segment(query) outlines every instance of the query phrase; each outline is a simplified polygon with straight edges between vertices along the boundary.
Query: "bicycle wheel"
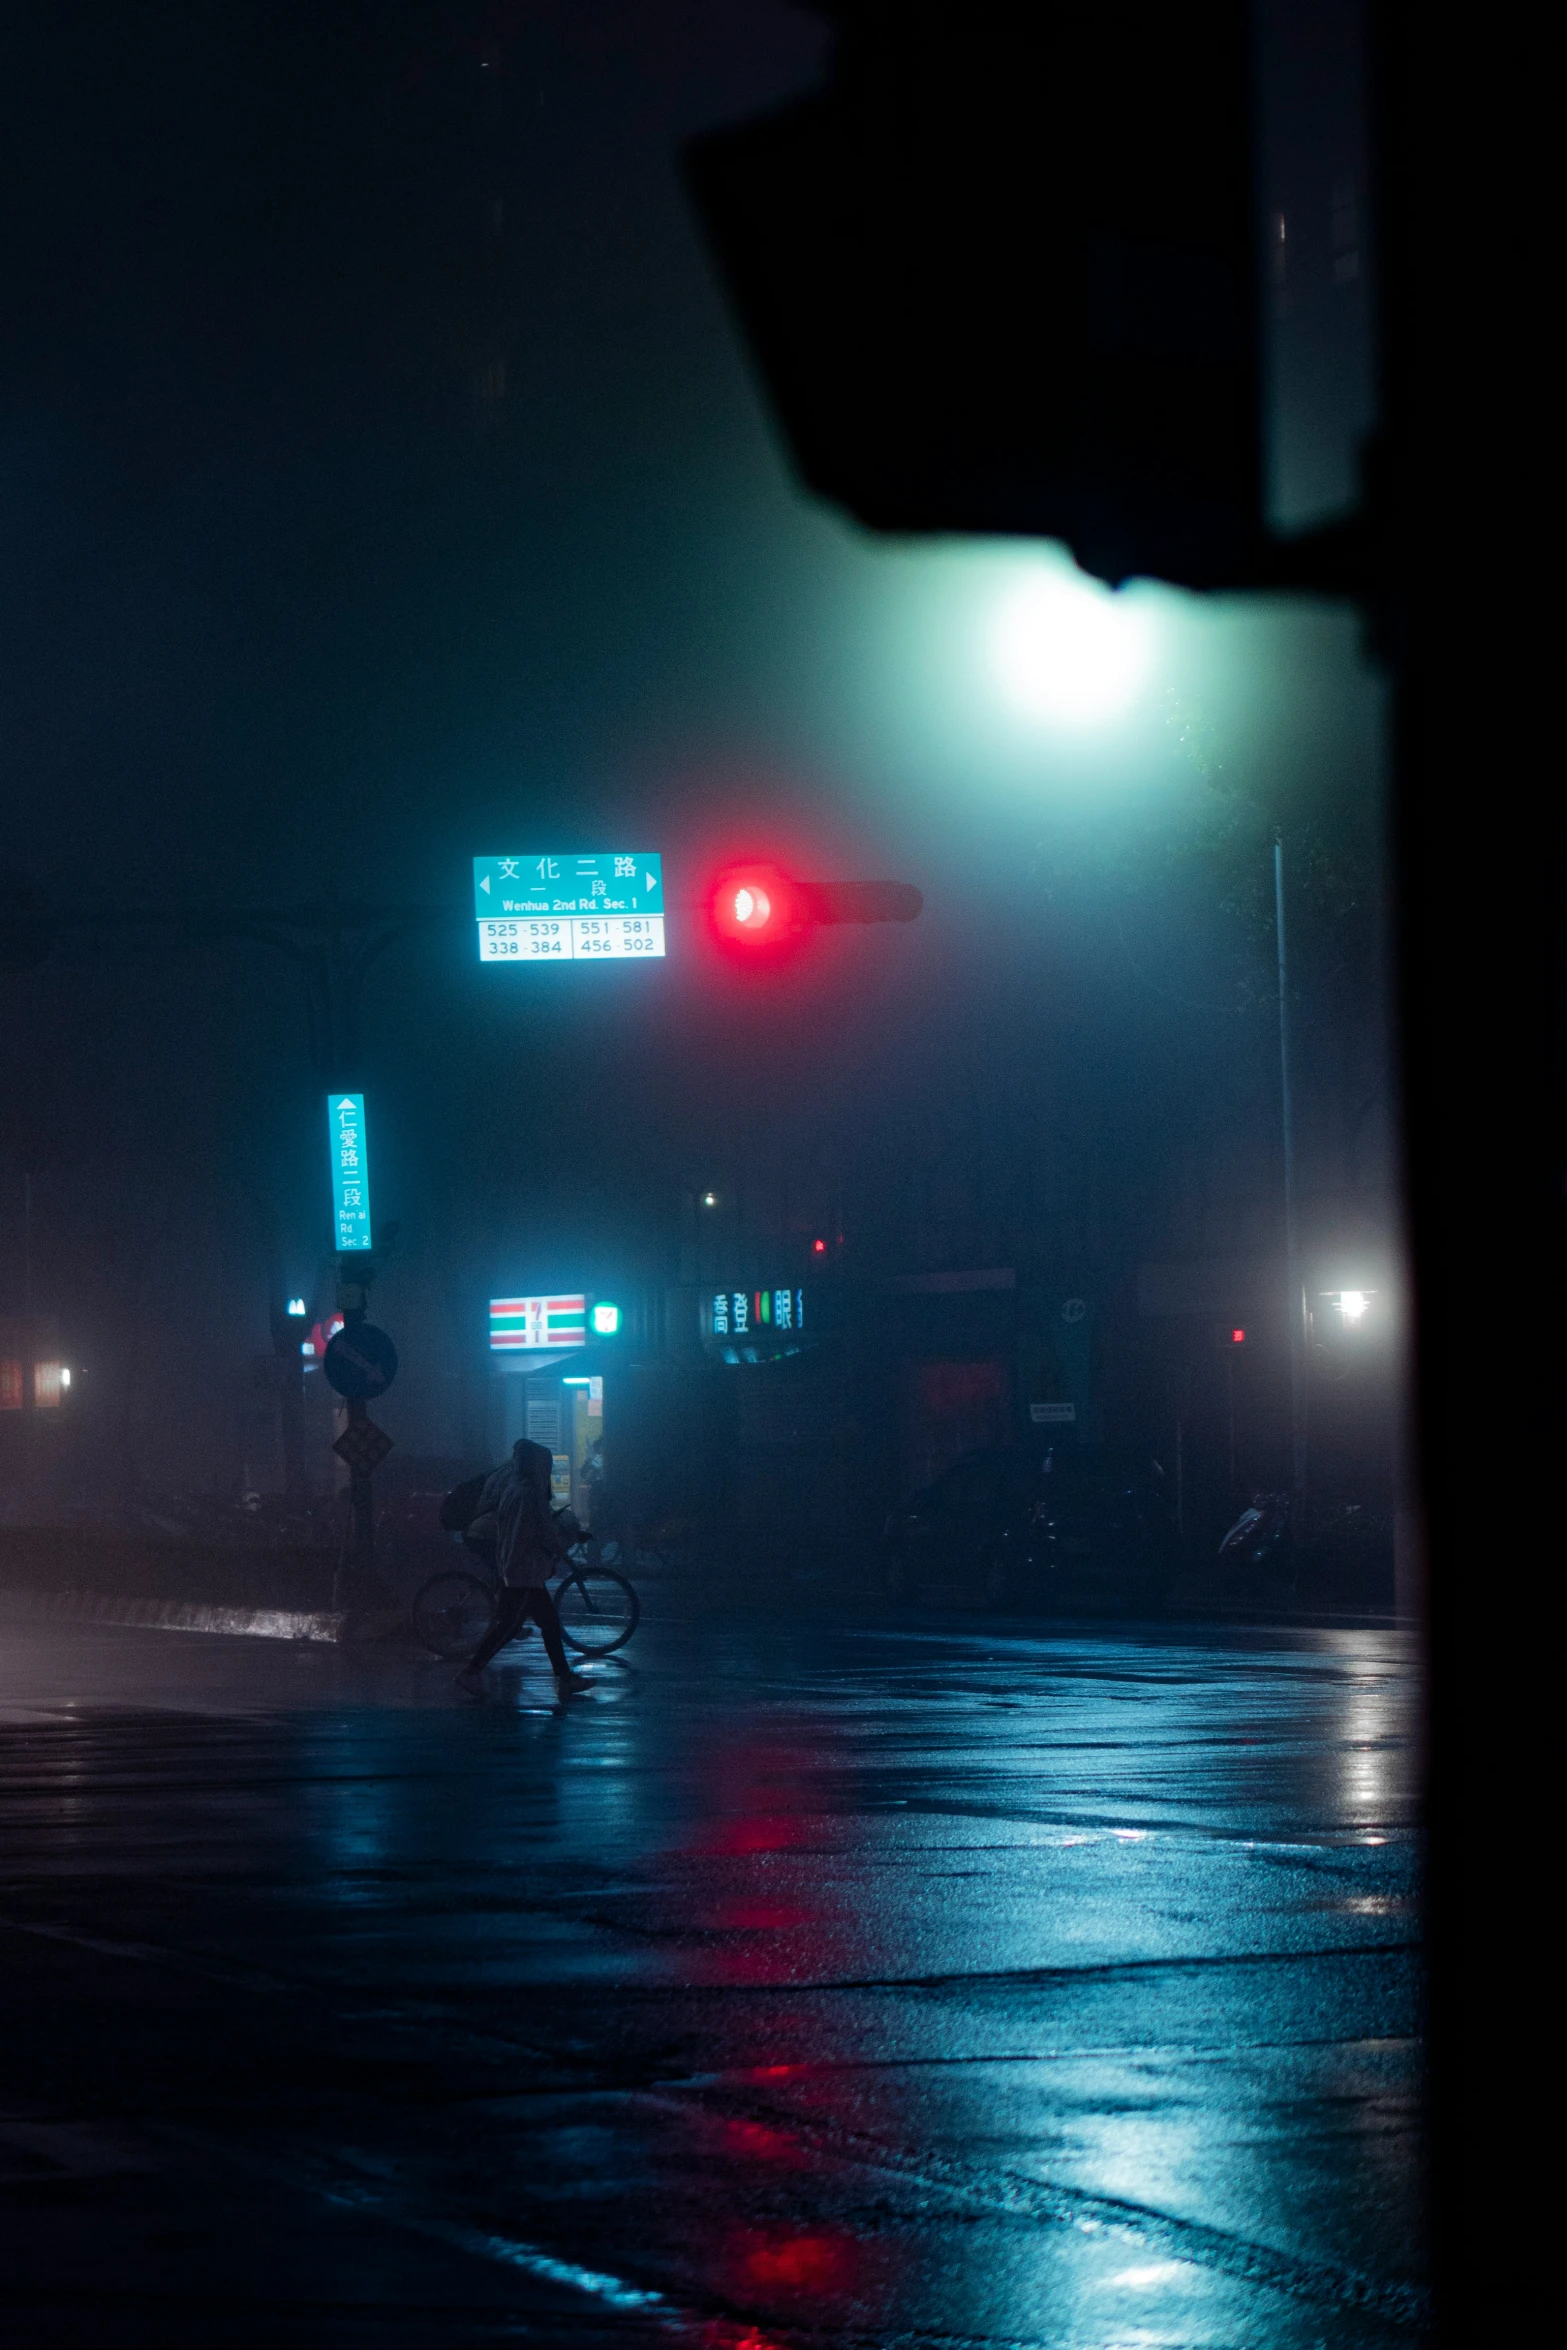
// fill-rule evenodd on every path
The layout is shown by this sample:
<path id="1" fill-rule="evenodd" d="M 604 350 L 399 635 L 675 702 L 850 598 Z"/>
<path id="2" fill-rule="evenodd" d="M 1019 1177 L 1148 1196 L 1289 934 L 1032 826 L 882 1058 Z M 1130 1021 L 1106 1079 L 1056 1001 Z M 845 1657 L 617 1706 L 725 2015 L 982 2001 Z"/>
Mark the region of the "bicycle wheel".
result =
<path id="1" fill-rule="evenodd" d="M 611 1654 L 629 1642 L 639 1623 L 640 1604 L 635 1590 L 623 1576 L 602 1566 L 575 1565 L 554 1592 L 566 1643 L 583 1655 Z"/>
<path id="2" fill-rule="evenodd" d="M 414 1597 L 411 1612 L 415 1634 L 426 1647 L 442 1658 L 455 1659 L 471 1654 L 495 1618 L 495 1593 L 489 1584 L 463 1570 L 444 1570 L 429 1578 Z"/>

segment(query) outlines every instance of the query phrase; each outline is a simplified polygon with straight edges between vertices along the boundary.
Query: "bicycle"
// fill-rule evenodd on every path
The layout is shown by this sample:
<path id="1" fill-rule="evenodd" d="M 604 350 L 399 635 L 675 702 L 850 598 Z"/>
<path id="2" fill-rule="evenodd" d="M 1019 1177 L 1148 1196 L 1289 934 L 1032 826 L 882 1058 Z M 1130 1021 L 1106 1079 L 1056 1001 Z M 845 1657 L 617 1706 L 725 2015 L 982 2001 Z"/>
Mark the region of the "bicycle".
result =
<path id="1" fill-rule="evenodd" d="M 580 1655 L 599 1658 L 618 1652 L 633 1637 L 640 1619 L 640 1600 L 631 1582 L 602 1554 L 617 1547 L 612 1542 L 599 1543 L 590 1535 L 573 1545 L 549 1586 L 560 1616 L 564 1640 Z M 451 1662 L 470 1655 L 493 1624 L 502 1584 L 498 1573 L 477 1546 L 465 1545 L 476 1566 L 444 1569 L 429 1577 L 414 1596 L 410 1612 L 416 1637 L 435 1654 Z"/>

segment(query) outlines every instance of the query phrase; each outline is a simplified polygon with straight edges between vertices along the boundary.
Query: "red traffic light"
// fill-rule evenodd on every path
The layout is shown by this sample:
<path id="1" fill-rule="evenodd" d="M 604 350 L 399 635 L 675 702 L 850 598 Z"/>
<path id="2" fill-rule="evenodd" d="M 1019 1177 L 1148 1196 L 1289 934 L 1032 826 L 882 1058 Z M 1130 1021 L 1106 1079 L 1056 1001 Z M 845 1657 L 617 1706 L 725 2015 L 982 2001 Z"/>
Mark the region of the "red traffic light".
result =
<path id="1" fill-rule="evenodd" d="M 795 880 L 771 863 L 753 863 L 726 868 L 714 883 L 708 900 L 713 928 L 722 939 L 751 948 L 781 945 L 817 925 L 904 923 L 917 919 L 923 905 L 922 893 L 911 884 L 885 881 L 812 882 Z"/>
<path id="2" fill-rule="evenodd" d="M 1243 1345 L 1246 1340 L 1246 1332 L 1244 1328 L 1236 1327 L 1230 1331 L 1230 1340 L 1232 1345 Z"/>
<path id="3" fill-rule="evenodd" d="M 713 927 L 721 938 L 747 946 L 768 946 L 780 943 L 801 928 L 801 911 L 795 886 L 776 866 L 758 863 L 729 868 L 716 880 L 709 900 Z"/>

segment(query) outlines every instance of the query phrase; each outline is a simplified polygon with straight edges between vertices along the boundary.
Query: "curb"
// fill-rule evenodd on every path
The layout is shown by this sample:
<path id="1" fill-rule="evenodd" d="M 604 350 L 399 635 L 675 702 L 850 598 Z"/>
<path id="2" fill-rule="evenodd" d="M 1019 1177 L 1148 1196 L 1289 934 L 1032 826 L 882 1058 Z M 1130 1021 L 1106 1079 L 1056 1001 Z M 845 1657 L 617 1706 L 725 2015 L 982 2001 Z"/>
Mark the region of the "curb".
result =
<path id="1" fill-rule="evenodd" d="M 0 1589 L 0 1616 L 83 1622 L 118 1628 L 139 1628 L 333 1644 L 342 1641 L 347 1616 L 341 1611 L 307 1612 L 108 1595 L 76 1590 L 49 1592 Z"/>

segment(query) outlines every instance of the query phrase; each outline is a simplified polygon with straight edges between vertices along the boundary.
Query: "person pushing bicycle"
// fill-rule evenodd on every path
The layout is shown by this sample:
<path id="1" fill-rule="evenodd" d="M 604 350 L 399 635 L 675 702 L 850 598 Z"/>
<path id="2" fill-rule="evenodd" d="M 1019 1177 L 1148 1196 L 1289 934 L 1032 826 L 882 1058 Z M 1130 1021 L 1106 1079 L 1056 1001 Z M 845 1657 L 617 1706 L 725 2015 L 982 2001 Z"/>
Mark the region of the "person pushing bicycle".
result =
<path id="1" fill-rule="evenodd" d="M 491 1659 L 519 1633 L 530 1618 L 537 1622 L 561 1700 L 587 1692 L 592 1685 L 569 1669 L 559 1614 L 545 1581 L 569 1549 L 570 1535 L 553 1516 L 550 1499 L 551 1453 L 526 1438 L 517 1439 L 509 1460 L 492 1472 L 479 1497 L 478 1510 L 465 1531 L 470 1542 L 493 1542 L 501 1590 L 493 1622 L 457 1679 L 457 1685 L 472 1697 L 484 1695 L 483 1674 Z"/>

